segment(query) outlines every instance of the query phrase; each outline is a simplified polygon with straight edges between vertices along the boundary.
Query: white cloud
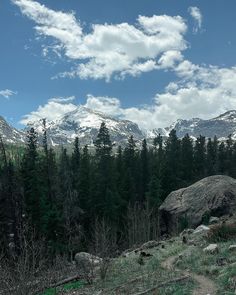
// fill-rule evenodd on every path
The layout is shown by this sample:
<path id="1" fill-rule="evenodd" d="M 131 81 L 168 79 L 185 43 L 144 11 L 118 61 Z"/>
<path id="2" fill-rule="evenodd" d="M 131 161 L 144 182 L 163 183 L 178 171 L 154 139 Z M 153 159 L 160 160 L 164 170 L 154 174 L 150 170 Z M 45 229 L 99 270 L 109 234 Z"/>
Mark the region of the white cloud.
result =
<path id="1" fill-rule="evenodd" d="M 160 68 L 166 69 L 171 68 L 173 69 L 176 65 L 178 63 L 183 60 L 183 56 L 182 55 L 179 51 L 173 50 L 168 50 L 170 51 L 166 51 L 158 61 L 159 67 Z"/>
<path id="2" fill-rule="evenodd" d="M 18 94 L 16 93 L 18 92 L 7 89 L 4 89 L 6 90 L 0 90 L 0 96 L 2 96 L 8 99 L 10 96 Z"/>
<path id="3" fill-rule="evenodd" d="M 203 20 L 202 14 L 199 8 L 197 7 L 189 7 L 188 11 L 195 21 L 195 26 L 193 30 L 196 34 L 200 28 L 201 30 L 202 24 L 202 18 Z"/>
<path id="4" fill-rule="evenodd" d="M 205 119 L 214 117 L 228 110 L 236 109 L 236 67 L 228 68 L 209 67 L 197 66 L 188 61 L 183 61 L 177 69 L 180 80 L 176 82 L 171 82 L 166 88 L 164 93 L 157 93 L 151 105 L 128 108 L 123 108 L 118 98 L 100 97 L 88 96 L 86 106 L 93 109 L 98 110 L 107 114 L 136 122 L 142 129 L 150 129 L 168 126 L 179 118 L 184 119 L 189 119 L 195 117 L 199 117 Z"/>
<path id="5" fill-rule="evenodd" d="M 72 70 L 57 75 L 63 77 L 74 77 L 78 76 L 83 79 L 104 79 L 108 80 L 112 77 L 122 79 L 129 75 L 136 76 L 154 70 L 173 70 L 178 77 L 177 81 L 169 83 L 163 93 L 157 93 L 150 106 L 123 108 L 118 98 L 87 96 L 86 107 L 94 109 L 112 116 L 118 116 L 123 119 L 131 120 L 139 124 L 143 129 L 150 129 L 167 126 L 179 118 L 187 119 L 193 117 L 210 118 L 230 109 L 236 109 L 236 67 L 228 68 L 222 68 L 214 66 L 201 66 L 184 59 L 182 52 L 188 47 L 184 37 L 187 27 L 184 20 L 179 16 L 172 17 L 166 15 L 156 16 L 139 16 L 135 25 L 125 23 L 92 25 L 91 32 L 85 33 L 80 23 L 75 17 L 74 13 L 67 13 L 50 9 L 32 0 L 11 0 L 19 6 L 23 14 L 33 20 L 36 24 L 35 30 L 42 36 L 51 37 L 56 40 L 58 44 L 44 47 L 43 53 L 46 57 L 51 49 L 59 55 L 64 53 L 66 57 L 75 62 Z M 64 98 L 52 98 L 44 106 L 40 106 L 37 110 L 25 116 L 22 123 L 46 117 L 50 120 L 61 117 L 66 113 L 74 110 L 77 106 L 73 103 L 74 97 Z M 195 32 L 201 29 L 203 17 L 199 8 L 190 6 L 189 12 L 196 22 Z"/>
<path id="6" fill-rule="evenodd" d="M 116 98 L 106 97 L 96 97 L 90 94 L 88 95 L 87 96 L 87 100 L 85 105 L 84 106 L 91 109 L 104 113 L 111 116 L 115 116 L 116 117 L 121 115 L 122 114 L 121 103 L 120 105 L 120 100 Z"/>
<path id="7" fill-rule="evenodd" d="M 74 101 L 74 97 L 69 97 L 65 98 L 61 97 L 59 98 L 55 98 L 49 99 L 49 100 L 46 104 L 42 106 L 40 105 L 36 111 L 32 111 L 32 112 L 24 116 L 20 123 L 26 125 L 31 122 L 40 120 L 41 119 L 45 118 L 49 121 L 60 119 L 63 115 L 76 109 L 78 107 L 70 101 Z"/>
<path id="8" fill-rule="evenodd" d="M 236 109 L 236 67 L 228 68 L 221 68 L 212 66 L 208 67 L 200 66 L 195 65 L 188 61 L 182 61 L 176 69 L 176 73 L 180 77 L 179 81 L 169 83 L 163 93 L 157 93 L 151 105 L 137 107 L 123 108 L 119 98 L 88 95 L 87 100 L 84 106 L 91 109 L 104 113 L 108 115 L 136 122 L 142 129 L 151 129 L 168 126 L 179 118 L 184 119 L 189 119 L 195 117 L 199 117 L 204 119 L 211 118 L 231 109 Z M 39 107 L 37 111 L 33 112 L 26 116 L 21 122 L 25 124 L 30 121 L 46 117 L 49 120 L 59 118 L 68 112 L 76 109 L 76 105 L 72 103 L 74 98 L 70 97 L 68 98 L 54 98 L 49 100 L 47 104 Z"/>
<path id="9" fill-rule="evenodd" d="M 115 24 L 94 24 L 90 33 L 84 33 L 80 22 L 76 20 L 74 13 L 67 13 L 50 9 L 43 5 L 35 1 L 29 0 L 12 0 L 21 10 L 22 13 L 31 19 L 36 23 L 35 29 L 39 35 L 48 37 L 52 37 L 58 41 L 57 50 L 63 50 L 66 56 L 75 62 L 74 68 L 58 75 L 55 77 L 73 77 L 78 76 L 82 79 L 104 79 L 108 80 L 113 76 L 120 78 L 124 78 L 127 74 L 135 76 L 148 71 L 166 67 L 163 61 L 160 68 L 156 61 L 163 59 L 172 52 L 180 56 L 182 51 L 188 47 L 184 37 L 187 27 L 183 18 L 179 16 L 155 15 L 151 17 L 139 16 L 136 25 L 132 25 L 127 23 Z M 43 55 L 47 55 L 49 47 L 43 50 Z M 174 65 L 174 62 L 169 62 L 168 67 Z"/>
<path id="10" fill-rule="evenodd" d="M 66 103 L 71 102 L 75 100 L 75 96 L 70 96 L 68 97 L 55 97 L 48 100 L 51 102 L 62 103 Z"/>

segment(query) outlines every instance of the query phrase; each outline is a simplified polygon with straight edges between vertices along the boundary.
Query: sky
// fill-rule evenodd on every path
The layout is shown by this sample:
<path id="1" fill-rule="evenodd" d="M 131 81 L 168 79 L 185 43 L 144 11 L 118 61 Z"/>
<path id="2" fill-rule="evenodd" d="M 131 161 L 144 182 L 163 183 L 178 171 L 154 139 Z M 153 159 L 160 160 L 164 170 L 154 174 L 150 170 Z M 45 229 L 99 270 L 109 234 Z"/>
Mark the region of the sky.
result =
<path id="1" fill-rule="evenodd" d="M 167 126 L 179 118 L 186 119 L 197 117 L 205 119 L 214 117 L 228 110 L 236 109 L 236 64 L 235 60 L 236 44 L 236 0 L 208 0 L 183 0 L 179 1 L 167 0 L 57 0 L 0 0 L 0 115 L 4 116 L 14 127 L 22 128 L 30 121 L 42 118 L 50 120 L 60 118 L 64 114 L 75 109 L 79 104 L 113 116 L 134 121 L 143 129 L 150 129 Z"/>

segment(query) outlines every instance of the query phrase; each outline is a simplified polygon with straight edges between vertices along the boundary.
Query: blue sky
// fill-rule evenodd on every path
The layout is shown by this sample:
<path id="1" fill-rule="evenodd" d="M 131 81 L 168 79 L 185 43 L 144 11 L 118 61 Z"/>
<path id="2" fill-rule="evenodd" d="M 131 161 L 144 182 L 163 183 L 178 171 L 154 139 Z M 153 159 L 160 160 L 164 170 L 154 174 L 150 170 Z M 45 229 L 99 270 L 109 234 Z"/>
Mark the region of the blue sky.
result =
<path id="1" fill-rule="evenodd" d="M 236 2 L 232 0 L 201 0 L 197 1 L 149 0 L 130 1 L 124 0 L 69 0 L 37 0 L 0 0 L 0 34 L 1 38 L 0 55 L 0 114 L 15 126 L 19 127 L 31 120 L 46 117 L 50 120 L 61 117 L 65 111 L 73 110 L 77 104 L 81 104 L 113 116 L 133 120 L 146 129 L 166 126 L 178 118 L 189 118 L 194 117 L 209 118 L 227 110 L 236 108 L 236 74 L 235 63 L 236 41 Z"/>

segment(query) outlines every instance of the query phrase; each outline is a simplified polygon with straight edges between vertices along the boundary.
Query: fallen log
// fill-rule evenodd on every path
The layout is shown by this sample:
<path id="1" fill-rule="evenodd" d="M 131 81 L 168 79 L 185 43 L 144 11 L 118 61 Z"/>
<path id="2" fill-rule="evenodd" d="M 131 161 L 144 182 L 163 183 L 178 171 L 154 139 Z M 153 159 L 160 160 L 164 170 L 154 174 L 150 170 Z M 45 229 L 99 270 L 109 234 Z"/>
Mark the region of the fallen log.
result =
<path id="1" fill-rule="evenodd" d="M 55 283 L 49 285 L 45 288 L 45 287 L 36 291 L 34 294 L 36 295 L 39 294 L 47 289 L 54 288 L 58 287 L 71 282 L 77 281 L 81 279 L 82 279 L 84 278 L 80 275 L 77 275 L 67 278 Z"/>

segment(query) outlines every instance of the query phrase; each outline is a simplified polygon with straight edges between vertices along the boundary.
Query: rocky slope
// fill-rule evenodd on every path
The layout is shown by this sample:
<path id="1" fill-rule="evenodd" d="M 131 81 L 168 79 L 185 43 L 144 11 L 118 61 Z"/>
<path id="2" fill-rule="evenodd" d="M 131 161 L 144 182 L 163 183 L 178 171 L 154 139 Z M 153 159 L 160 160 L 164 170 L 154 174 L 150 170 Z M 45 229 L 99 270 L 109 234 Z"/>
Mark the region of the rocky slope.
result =
<path id="1" fill-rule="evenodd" d="M 25 139 L 25 133 L 16 129 L 8 124 L 4 118 L 0 116 L 0 135 L 5 143 L 24 143 Z"/>
<path id="2" fill-rule="evenodd" d="M 184 120 L 180 119 L 175 122 L 170 126 L 165 128 L 160 128 L 152 130 L 152 135 L 154 136 L 160 133 L 163 136 L 168 136 L 169 132 L 173 129 L 175 129 L 179 138 L 183 137 L 187 132 L 191 137 L 197 138 L 200 134 L 208 138 L 212 138 L 215 136 L 222 140 L 226 138 L 231 134 L 233 139 L 236 139 L 236 110 L 232 110 L 212 119 L 207 120 L 203 120 L 199 118 L 195 118 L 188 120 Z"/>
<path id="3" fill-rule="evenodd" d="M 173 129 L 177 130 L 177 135 L 181 138 L 187 133 L 194 138 L 198 137 L 200 134 L 208 138 L 209 137 L 213 138 L 215 135 L 221 140 L 225 140 L 230 133 L 236 141 L 236 110 L 229 111 L 215 118 L 207 120 L 203 120 L 198 118 L 194 118 L 189 120 L 185 120 L 179 119 L 168 127 L 145 131 L 141 130 L 137 124 L 127 120 L 120 120 L 92 110 L 79 105 L 75 110 L 66 114 L 57 120 L 47 121 L 47 126 L 49 142 L 51 145 L 68 144 L 74 141 L 74 137 L 78 136 L 82 145 L 86 144 L 93 145 L 93 142 L 97 135 L 100 126 L 102 122 L 105 122 L 110 131 L 111 139 L 114 144 L 124 145 L 129 137 L 132 135 L 139 143 L 145 136 L 148 140 L 148 143 L 151 144 L 154 137 L 160 134 L 164 137 L 168 136 L 169 132 Z M 24 142 L 27 128 L 34 127 L 39 134 L 39 138 L 42 134 L 43 130 L 42 125 L 42 120 L 30 122 L 25 131 L 20 131 L 12 127 L 0 116 L 0 133 L 5 141 L 11 143 L 20 143 Z"/>

